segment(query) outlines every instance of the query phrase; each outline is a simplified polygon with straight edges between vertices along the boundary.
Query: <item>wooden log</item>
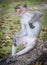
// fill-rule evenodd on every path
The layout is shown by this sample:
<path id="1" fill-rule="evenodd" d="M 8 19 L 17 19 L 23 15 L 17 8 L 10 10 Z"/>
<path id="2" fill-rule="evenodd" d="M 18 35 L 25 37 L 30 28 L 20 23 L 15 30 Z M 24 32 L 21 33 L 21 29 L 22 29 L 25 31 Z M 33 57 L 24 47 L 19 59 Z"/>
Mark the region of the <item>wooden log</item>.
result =
<path id="1" fill-rule="evenodd" d="M 43 53 L 46 53 L 47 55 L 47 41 L 44 41 L 42 40 L 38 42 L 34 48 L 27 53 L 21 56 L 17 57 L 17 61 L 13 63 L 9 64 L 10 65 L 31 65 L 37 61 L 39 60 Z M 0 64 L 0 65 L 4 65 L 5 64 Z M 7 65 L 6 63 L 5 65 Z"/>

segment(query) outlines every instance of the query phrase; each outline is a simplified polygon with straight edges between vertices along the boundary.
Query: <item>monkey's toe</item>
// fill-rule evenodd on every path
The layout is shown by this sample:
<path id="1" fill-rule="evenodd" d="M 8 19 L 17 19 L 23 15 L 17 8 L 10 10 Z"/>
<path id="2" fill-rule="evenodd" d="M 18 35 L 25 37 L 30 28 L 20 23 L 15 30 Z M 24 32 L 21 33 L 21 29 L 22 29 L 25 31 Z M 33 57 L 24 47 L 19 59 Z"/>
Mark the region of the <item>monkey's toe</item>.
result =
<path id="1" fill-rule="evenodd" d="M 7 65 L 8 64 L 10 63 L 10 59 L 8 58 L 6 61 Z"/>
<path id="2" fill-rule="evenodd" d="M 11 62 L 15 62 L 16 61 L 16 57 L 12 57 L 10 60 Z"/>

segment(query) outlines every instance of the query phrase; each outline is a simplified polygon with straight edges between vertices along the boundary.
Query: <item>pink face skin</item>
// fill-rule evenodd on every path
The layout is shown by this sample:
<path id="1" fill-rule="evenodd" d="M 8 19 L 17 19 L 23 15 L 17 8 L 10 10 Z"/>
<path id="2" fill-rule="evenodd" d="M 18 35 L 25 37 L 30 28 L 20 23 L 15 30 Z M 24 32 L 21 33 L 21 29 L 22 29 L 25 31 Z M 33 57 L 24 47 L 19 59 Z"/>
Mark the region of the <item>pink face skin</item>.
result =
<path id="1" fill-rule="evenodd" d="M 21 14 L 21 9 L 16 9 L 16 13 L 19 14 Z"/>

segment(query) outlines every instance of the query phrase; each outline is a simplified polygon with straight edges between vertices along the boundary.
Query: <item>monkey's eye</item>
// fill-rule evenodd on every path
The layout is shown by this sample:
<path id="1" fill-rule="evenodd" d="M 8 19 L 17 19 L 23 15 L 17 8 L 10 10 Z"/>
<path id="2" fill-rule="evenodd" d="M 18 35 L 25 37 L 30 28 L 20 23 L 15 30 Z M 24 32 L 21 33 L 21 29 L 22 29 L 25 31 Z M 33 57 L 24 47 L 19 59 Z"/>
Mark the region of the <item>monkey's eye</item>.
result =
<path id="1" fill-rule="evenodd" d="M 20 7 L 15 7 L 15 9 L 20 9 Z"/>

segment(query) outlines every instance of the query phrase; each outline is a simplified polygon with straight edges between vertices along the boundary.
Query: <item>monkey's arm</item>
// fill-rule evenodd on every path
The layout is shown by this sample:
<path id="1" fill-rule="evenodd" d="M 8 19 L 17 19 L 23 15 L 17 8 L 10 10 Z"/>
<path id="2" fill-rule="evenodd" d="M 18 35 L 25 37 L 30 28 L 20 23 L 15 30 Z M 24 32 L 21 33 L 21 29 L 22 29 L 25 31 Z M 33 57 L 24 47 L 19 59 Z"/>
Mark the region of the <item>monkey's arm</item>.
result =
<path id="1" fill-rule="evenodd" d="M 35 26 L 34 27 L 32 23 L 36 21 L 39 21 L 40 19 L 43 15 L 43 13 L 39 11 L 36 11 L 34 15 L 29 22 L 29 26 L 33 29 Z"/>
<path id="2" fill-rule="evenodd" d="M 21 28 L 20 32 L 19 32 L 14 36 L 19 37 L 23 36 L 27 34 L 26 30 L 26 26 L 23 24 L 21 24 Z"/>
<path id="3" fill-rule="evenodd" d="M 26 53 L 32 49 L 33 47 L 34 46 L 30 46 L 26 47 L 26 48 L 22 50 L 15 54 L 18 56 Z"/>
<path id="4" fill-rule="evenodd" d="M 30 21 L 28 22 L 31 23 L 32 23 L 36 21 L 40 20 L 40 19 L 43 15 L 43 13 L 39 11 L 36 11 L 34 15 Z"/>

